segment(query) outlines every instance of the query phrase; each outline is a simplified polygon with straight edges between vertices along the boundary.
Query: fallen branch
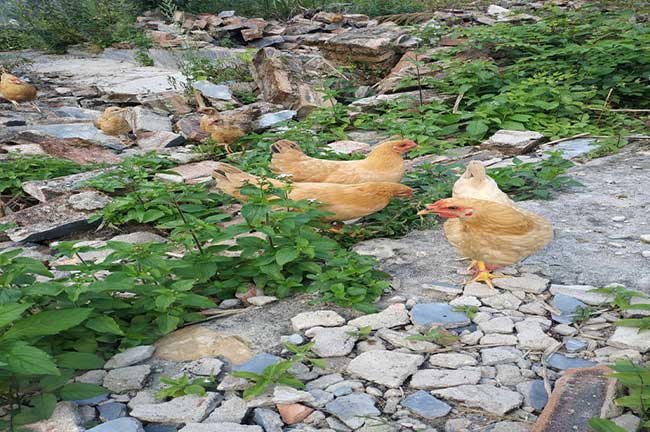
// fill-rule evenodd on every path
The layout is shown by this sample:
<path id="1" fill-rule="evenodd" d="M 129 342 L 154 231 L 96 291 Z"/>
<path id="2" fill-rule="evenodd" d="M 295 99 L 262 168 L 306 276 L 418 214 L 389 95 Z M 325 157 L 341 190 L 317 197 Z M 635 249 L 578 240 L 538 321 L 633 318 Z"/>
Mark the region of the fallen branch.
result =
<path id="1" fill-rule="evenodd" d="M 588 133 L 582 133 L 569 137 L 562 138 L 548 142 L 542 144 L 544 145 L 552 145 L 578 138 L 583 137 L 589 137 L 590 133 L 586 132 Z"/>
<path id="2" fill-rule="evenodd" d="M 456 99 L 452 110 L 452 113 L 457 113 L 459 109 L 459 106 L 463 98 L 465 93 L 463 92 L 459 94 Z"/>

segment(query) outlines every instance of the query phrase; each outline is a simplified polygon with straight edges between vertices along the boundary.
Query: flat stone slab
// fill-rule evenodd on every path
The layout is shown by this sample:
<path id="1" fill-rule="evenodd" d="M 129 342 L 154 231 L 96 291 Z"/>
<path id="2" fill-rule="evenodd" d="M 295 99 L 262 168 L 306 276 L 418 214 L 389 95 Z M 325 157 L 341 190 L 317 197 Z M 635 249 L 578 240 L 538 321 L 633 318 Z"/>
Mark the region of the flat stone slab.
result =
<path id="1" fill-rule="evenodd" d="M 222 397 L 219 393 L 208 392 L 206 396 L 202 397 L 195 395 L 183 396 L 172 399 L 168 402 L 153 404 L 140 404 L 135 406 L 129 415 L 143 421 L 158 423 L 188 423 L 199 422 L 206 418 L 210 412 L 214 409 Z"/>
<path id="2" fill-rule="evenodd" d="M 83 192 L 78 194 L 64 195 L 44 203 L 29 207 L 0 219 L 0 224 L 16 223 L 17 227 L 7 230 L 6 234 L 13 242 L 38 242 L 55 239 L 72 233 L 88 230 L 97 224 L 88 224 L 88 219 L 97 210 L 105 206 L 111 199 L 107 196 L 99 192 Z"/>
<path id="3" fill-rule="evenodd" d="M 408 324 L 410 321 L 409 315 L 404 304 L 402 303 L 397 303 L 389 306 L 381 312 L 367 315 L 354 319 L 348 322 L 349 325 L 359 328 L 370 326 L 374 330 L 382 328 L 390 328 Z"/>
<path id="4" fill-rule="evenodd" d="M 321 327 L 334 327 L 339 326 L 345 323 L 345 319 L 334 311 L 326 310 L 322 310 L 318 311 L 314 311 L 302 312 L 290 319 L 294 331 L 300 331 L 314 327 L 320 326 Z"/>
<path id="5" fill-rule="evenodd" d="M 408 409 L 415 414 L 426 419 L 433 419 L 445 416 L 451 411 L 451 406 L 426 392 L 421 390 L 406 397 L 401 403 L 402 406 Z"/>
<path id="6" fill-rule="evenodd" d="M 250 372 L 260 374 L 264 371 L 265 368 L 274 364 L 278 363 L 284 359 L 270 354 L 265 353 L 261 353 L 256 355 L 244 363 L 240 365 L 233 368 L 234 371 L 245 372 Z"/>
<path id="7" fill-rule="evenodd" d="M 22 190 L 39 201 L 44 202 L 56 197 L 79 190 L 84 187 L 88 180 L 110 171 L 112 169 L 105 169 L 89 171 L 82 173 L 45 180 L 41 180 L 27 181 L 22 183 Z"/>
<path id="8" fill-rule="evenodd" d="M 473 385 L 478 384 L 481 378 L 481 374 L 480 369 L 476 368 L 466 369 L 451 370 L 439 369 L 426 369 L 417 371 L 411 379 L 410 386 L 415 389 L 428 390 L 451 387 L 461 385 Z"/>
<path id="9" fill-rule="evenodd" d="M 352 360 L 348 365 L 347 370 L 351 375 L 359 377 L 378 384 L 393 388 L 397 388 L 411 375 L 416 372 L 418 367 L 423 363 L 424 359 L 423 355 L 409 354 L 391 351 L 378 350 L 363 353 Z"/>
<path id="10" fill-rule="evenodd" d="M 537 132 L 529 131 L 499 130 L 485 142 L 480 147 L 485 150 L 495 150 L 507 155 L 518 155 L 527 153 L 531 151 L 541 143 L 543 139 L 543 135 Z"/>
<path id="11" fill-rule="evenodd" d="M 464 313 L 460 312 L 454 311 L 452 306 L 446 303 L 417 303 L 411 310 L 411 320 L 415 325 L 422 326 L 441 326 L 449 328 L 464 326 L 470 324 L 470 320 Z"/>
<path id="12" fill-rule="evenodd" d="M 559 432 L 574 431 L 585 432 L 590 430 L 588 423 L 591 418 L 606 417 L 613 405 L 613 398 L 616 394 L 616 381 L 605 376 L 613 371 L 605 366 L 596 366 L 594 367 L 569 370 L 557 381 L 548 403 L 533 427 L 532 432 Z"/>
<path id="13" fill-rule="evenodd" d="M 484 384 L 478 385 L 466 385 L 431 391 L 436 396 L 460 402 L 467 406 L 480 408 L 493 414 L 501 416 L 521 405 L 523 398 L 519 393 L 492 385 Z"/>
<path id="14" fill-rule="evenodd" d="M 363 393 L 354 393 L 349 395 L 337 398 L 326 405 L 327 410 L 334 415 L 349 427 L 353 429 L 357 429 L 362 426 L 366 421 L 365 416 L 376 416 L 381 413 L 375 406 L 375 401 L 370 395 Z"/>
<path id="15" fill-rule="evenodd" d="M 563 370 L 579 368 L 584 368 L 597 365 L 595 364 L 597 363 L 579 358 L 574 358 L 568 357 L 560 353 L 555 353 L 548 357 L 546 362 L 548 366 L 556 369 Z"/>

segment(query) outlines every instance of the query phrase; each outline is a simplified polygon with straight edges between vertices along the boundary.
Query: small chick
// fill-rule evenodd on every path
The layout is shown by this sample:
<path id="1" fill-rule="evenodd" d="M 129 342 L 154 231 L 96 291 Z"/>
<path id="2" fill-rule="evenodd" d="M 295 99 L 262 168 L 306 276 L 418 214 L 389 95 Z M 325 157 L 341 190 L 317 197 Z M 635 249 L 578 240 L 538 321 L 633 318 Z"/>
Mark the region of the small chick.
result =
<path id="1" fill-rule="evenodd" d="M 94 120 L 95 127 L 108 135 L 117 136 L 128 134 L 132 129 L 128 122 L 120 115 L 128 110 L 126 108 L 110 107 L 105 110 L 101 116 Z"/>
<path id="2" fill-rule="evenodd" d="M 8 73 L 3 73 L 0 77 L 0 95 L 12 103 L 17 110 L 20 102 L 30 102 L 35 100 L 37 96 L 37 91 L 35 87 L 26 83 L 17 77 Z M 41 110 L 34 104 L 33 104 L 36 109 Z"/>

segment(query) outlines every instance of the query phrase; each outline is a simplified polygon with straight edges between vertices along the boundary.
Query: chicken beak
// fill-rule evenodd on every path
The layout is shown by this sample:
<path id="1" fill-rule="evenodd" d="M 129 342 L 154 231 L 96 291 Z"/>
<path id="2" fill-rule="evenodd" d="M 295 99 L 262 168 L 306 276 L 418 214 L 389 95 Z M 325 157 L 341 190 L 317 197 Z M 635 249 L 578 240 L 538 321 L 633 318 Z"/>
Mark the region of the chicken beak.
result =
<path id="1" fill-rule="evenodd" d="M 437 214 L 437 210 L 438 210 L 436 205 L 435 203 L 433 204 L 427 204 L 425 209 L 418 211 L 417 216 L 422 216 L 432 214 Z"/>
<path id="2" fill-rule="evenodd" d="M 425 209 L 417 212 L 417 216 L 421 216 L 428 215 L 434 212 Z"/>

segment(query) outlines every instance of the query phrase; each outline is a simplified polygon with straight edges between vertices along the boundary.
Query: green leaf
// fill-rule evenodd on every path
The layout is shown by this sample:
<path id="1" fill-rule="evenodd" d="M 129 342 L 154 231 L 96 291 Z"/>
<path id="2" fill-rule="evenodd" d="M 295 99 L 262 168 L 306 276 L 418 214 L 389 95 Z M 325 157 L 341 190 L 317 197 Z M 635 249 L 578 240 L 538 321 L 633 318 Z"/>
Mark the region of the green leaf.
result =
<path id="1" fill-rule="evenodd" d="M 31 307 L 33 303 L 26 303 L 24 304 L 12 304 L 0 305 L 0 328 L 5 326 L 13 322 L 20 317 L 21 314 L 30 307 Z"/>
<path id="2" fill-rule="evenodd" d="M 484 121 L 476 120 L 474 121 L 470 121 L 467 126 L 467 131 L 471 136 L 475 137 L 479 137 L 483 135 L 487 132 L 489 128 L 487 124 Z"/>
<path id="3" fill-rule="evenodd" d="M 595 418 L 589 419 L 589 424 L 590 428 L 592 428 L 594 432 L 626 432 L 626 430 L 618 425 L 612 421 L 607 419 Z"/>
<path id="4" fill-rule="evenodd" d="M 34 423 L 43 420 L 48 419 L 52 414 L 55 408 L 57 401 L 56 397 L 50 393 L 42 393 L 32 398 L 30 402 L 33 407 L 28 407 L 22 406 L 19 412 L 13 418 L 14 425 L 22 425 Z"/>
<path id="5" fill-rule="evenodd" d="M 178 317 L 168 314 L 161 314 L 155 321 L 161 333 L 166 334 L 176 329 L 181 321 Z"/>
<path id="6" fill-rule="evenodd" d="M 22 341 L 16 341 L 8 345 L 3 355 L 7 356 L 2 360 L 7 363 L 6 369 L 17 374 L 26 375 L 59 375 L 60 373 L 56 365 L 45 351 L 32 346 Z"/>
<path id="7" fill-rule="evenodd" d="M 78 382 L 74 382 L 69 384 L 64 385 L 58 392 L 60 398 L 65 401 L 89 399 L 98 396 L 109 393 L 109 390 L 97 385 Z"/>
<path id="8" fill-rule="evenodd" d="M 284 248 L 277 251 L 275 258 L 278 265 L 283 266 L 287 263 L 291 262 L 295 260 L 299 257 L 299 253 L 296 249 L 290 248 Z"/>
<path id="9" fill-rule="evenodd" d="M 95 354 L 91 353 L 73 352 L 66 352 L 56 357 L 58 366 L 65 368 L 83 370 L 101 369 L 106 361 Z"/>
<path id="10" fill-rule="evenodd" d="M 205 388 L 198 384 L 194 384 L 187 386 L 184 390 L 184 394 L 189 395 L 194 395 L 205 396 L 206 392 Z"/>
<path id="11" fill-rule="evenodd" d="M 42 391 L 47 392 L 51 392 L 61 387 L 67 383 L 74 375 L 74 370 L 64 370 L 66 369 L 60 371 L 61 375 L 57 376 L 53 375 L 45 376 L 41 379 L 39 383 Z"/>
<path id="12" fill-rule="evenodd" d="M 270 383 L 266 380 L 261 380 L 254 385 L 249 387 L 244 391 L 243 396 L 244 399 L 247 400 L 251 399 L 263 393 L 266 388 Z"/>
<path id="13" fill-rule="evenodd" d="M 90 329 L 95 331 L 101 334 L 105 333 L 123 336 L 124 334 L 119 325 L 114 319 L 108 316 L 104 315 L 100 315 L 92 318 L 86 321 L 85 326 Z"/>
<path id="14" fill-rule="evenodd" d="M 76 326 L 85 320 L 91 313 L 92 309 L 73 308 L 75 309 L 61 309 L 41 312 L 20 320 L 14 324 L 14 326 L 8 330 L 2 338 L 11 338 L 41 336 L 57 334 L 63 331 Z"/>
<path id="15" fill-rule="evenodd" d="M 152 209 L 145 211 L 141 221 L 144 223 L 148 223 L 159 219 L 165 216 L 165 214 L 163 211 L 155 209 Z"/>

